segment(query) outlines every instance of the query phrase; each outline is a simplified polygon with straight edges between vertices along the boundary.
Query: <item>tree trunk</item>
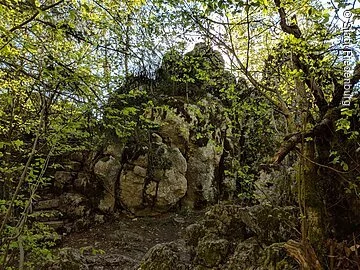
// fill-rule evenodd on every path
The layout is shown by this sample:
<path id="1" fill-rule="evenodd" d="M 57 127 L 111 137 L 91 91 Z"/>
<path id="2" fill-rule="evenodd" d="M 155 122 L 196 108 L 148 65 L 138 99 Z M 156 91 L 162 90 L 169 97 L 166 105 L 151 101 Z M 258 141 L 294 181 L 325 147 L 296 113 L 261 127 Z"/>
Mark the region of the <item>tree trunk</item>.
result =
<path id="1" fill-rule="evenodd" d="M 321 258 L 325 250 L 323 250 L 325 239 L 324 212 L 324 205 L 322 199 L 322 194 L 320 186 L 322 181 L 317 173 L 317 166 L 315 162 L 315 145 L 314 141 L 309 141 L 307 142 L 303 142 L 300 156 L 300 160 L 297 169 L 298 198 L 301 217 L 301 228 L 302 238 L 299 244 L 302 248 L 300 254 L 304 257 L 300 260 L 298 256 L 290 253 L 300 264 L 303 269 L 319 269 L 310 266 L 316 261 L 317 268 L 320 265 L 316 258 Z M 307 264 L 300 263 L 303 259 L 306 263 Z"/>
<path id="2" fill-rule="evenodd" d="M 314 162 L 315 158 L 315 143 L 311 141 L 305 144 L 303 163 L 304 164 L 303 171 L 304 201 L 305 207 L 305 211 L 307 227 L 307 237 L 311 245 L 318 251 L 322 248 L 324 241 L 325 237 L 324 218 L 324 206 L 322 198 L 322 190 L 321 185 L 322 179 L 317 173 L 317 166 Z"/>

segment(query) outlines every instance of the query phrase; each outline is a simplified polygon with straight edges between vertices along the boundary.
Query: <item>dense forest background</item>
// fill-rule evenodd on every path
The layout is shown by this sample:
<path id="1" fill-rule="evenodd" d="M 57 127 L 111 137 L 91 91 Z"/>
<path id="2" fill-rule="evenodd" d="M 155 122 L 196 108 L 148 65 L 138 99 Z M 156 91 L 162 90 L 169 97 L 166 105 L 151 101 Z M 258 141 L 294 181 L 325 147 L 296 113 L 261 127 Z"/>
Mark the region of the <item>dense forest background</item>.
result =
<path id="1" fill-rule="evenodd" d="M 24 0 L 0 0 L 0 213 L 0 269 L 37 269 L 56 258 L 53 252 L 53 230 L 32 218 L 32 206 L 39 198 L 39 191 L 51 185 L 56 170 L 63 165 L 63 156 L 85 151 L 97 153 L 112 140 L 127 147 L 126 159 L 147 147 L 150 135 L 160 127 L 149 111 L 170 112 L 174 102 L 198 106 L 194 113 L 198 122 L 191 129 L 196 146 L 203 147 L 214 136 L 221 120 L 217 116 L 224 116 L 227 122 L 226 135 L 220 149 L 232 154 L 220 161 L 227 164 L 218 173 L 220 179 L 235 179 L 234 196 L 223 193 L 218 198 L 246 207 L 261 204 L 256 191 L 260 171 L 281 171 L 279 195 L 266 202 L 273 206 L 295 206 L 299 235 L 287 243 L 287 251 L 302 269 L 359 269 L 360 207 L 360 133 L 359 83 L 360 77 L 359 9 L 356 1 L 269 0 L 209 1 L 134 0 L 128 1 Z M 213 115 L 205 110 L 214 103 L 203 103 L 209 99 L 222 109 Z"/>

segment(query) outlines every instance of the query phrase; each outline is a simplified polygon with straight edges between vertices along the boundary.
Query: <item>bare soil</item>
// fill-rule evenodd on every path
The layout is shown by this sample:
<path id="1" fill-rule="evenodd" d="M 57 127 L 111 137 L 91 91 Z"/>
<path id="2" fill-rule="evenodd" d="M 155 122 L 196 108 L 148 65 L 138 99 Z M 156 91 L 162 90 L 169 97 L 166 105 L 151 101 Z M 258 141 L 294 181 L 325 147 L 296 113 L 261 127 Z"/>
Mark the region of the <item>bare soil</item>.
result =
<path id="1" fill-rule="evenodd" d="M 198 211 L 184 214 L 168 213 L 152 217 L 143 217 L 131 218 L 123 214 L 121 214 L 106 222 L 92 227 L 84 231 L 73 233 L 64 237 L 61 246 L 63 248 L 79 249 L 84 259 L 84 269 L 119 269 L 126 270 L 135 269 L 136 265 L 150 248 L 159 243 L 170 242 L 179 238 L 184 230 L 187 226 L 196 222 L 202 217 L 205 211 Z"/>

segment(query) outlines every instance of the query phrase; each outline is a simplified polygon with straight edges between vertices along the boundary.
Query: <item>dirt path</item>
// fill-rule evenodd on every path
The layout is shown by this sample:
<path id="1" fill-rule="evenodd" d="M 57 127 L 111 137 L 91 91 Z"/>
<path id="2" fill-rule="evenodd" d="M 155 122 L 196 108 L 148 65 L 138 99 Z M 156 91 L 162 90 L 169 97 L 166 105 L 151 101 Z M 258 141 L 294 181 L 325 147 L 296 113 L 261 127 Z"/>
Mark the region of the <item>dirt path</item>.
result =
<path id="1" fill-rule="evenodd" d="M 131 218 L 121 215 L 103 224 L 95 226 L 85 231 L 71 234 L 64 237 L 61 247 L 66 248 L 71 248 L 80 250 L 81 257 L 84 265 L 84 269 L 114 269 L 129 270 L 134 268 L 148 250 L 152 247 L 157 244 L 176 240 L 187 226 L 199 220 L 204 213 L 204 211 L 184 214 L 184 215 L 172 213 L 164 214 L 160 216 L 153 217 Z M 104 254 L 98 254 L 102 252 L 103 250 Z"/>

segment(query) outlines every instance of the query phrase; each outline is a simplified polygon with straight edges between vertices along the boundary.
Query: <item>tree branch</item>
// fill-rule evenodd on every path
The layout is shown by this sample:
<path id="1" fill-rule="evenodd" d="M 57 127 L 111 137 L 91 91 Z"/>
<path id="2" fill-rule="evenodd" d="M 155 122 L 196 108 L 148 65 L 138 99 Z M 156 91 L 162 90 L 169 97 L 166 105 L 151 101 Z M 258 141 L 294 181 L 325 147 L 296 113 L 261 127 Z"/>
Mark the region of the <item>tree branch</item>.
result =
<path id="1" fill-rule="evenodd" d="M 303 70 L 306 75 L 306 79 L 304 80 L 309 89 L 310 89 L 315 100 L 315 103 L 319 109 L 321 116 L 325 114 L 328 108 L 328 105 L 325 98 L 322 90 L 313 77 L 310 72 L 308 66 L 302 63 L 299 56 L 295 54 L 294 57 L 294 63 L 297 68 Z M 302 38 L 302 34 L 298 24 L 293 22 L 289 25 L 287 22 L 285 9 L 281 5 L 281 0 L 274 0 L 275 4 L 278 9 L 278 12 L 280 16 L 280 24 L 281 28 L 285 33 L 290 34 L 297 38 Z"/>
<path id="2" fill-rule="evenodd" d="M 40 7 L 38 11 L 37 9 L 34 14 L 26 20 L 18 25 L 15 26 L 8 30 L 8 32 L 13 32 L 21 28 L 26 25 L 32 21 L 39 15 L 40 11 L 45 11 L 50 9 L 64 2 L 64 0 L 61 0 L 53 4 L 46 6 Z M 1 38 L 4 38 L 6 35 L 7 34 L 3 35 L 2 34 Z"/>
<path id="3" fill-rule="evenodd" d="M 335 108 L 328 111 L 324 118 L 321 122 L 314 126 L 312 130 L 302 133 L 300 132 L 291 134 L 285 137 L 283 142 L 278 151 L 275 155 L 273 159 L 273 164 L 277 164 L 281 163 L 284 158 L 292 151 L 295 150 L 297 144 L 302 142 L 305 138 L 313 138 L 317 137 L 326 136 L 334 129 L 334 121 L 338 118 L 340 109 L 339 108 Z"/>
<path id="4" fill-rule="evenodd" d="M 221 46 L 234 55 L 236 62 L 238 66 L 241 71 L 255 88 L 261 95 L 265 98 L 286 117 L 289 117 L 290 113 L 288 108 L 285 103 L 281 99 L 279 100 L 274 99 L 273 96 L 265 91 L 275 92 L 276 94 L 276 89 L 273 89 L 265 85 L 258 82 L 252 75 L 249 70 L 247 70 L 246 66 L 235 52 L 234 44 L 231 33 L 229 31 L 230 45 L 228 44 L 218 36 L 212 33 L 207 29 L 202 24 L 198 17 L 192 14 L 192 18 L 197 25 L 204 31 L 214 39 L 217 44 Z"/>
<path id="5" fill-rule="evenodd" d="M 286 33 L 294 35 L 296 38 L 300 38 L 302 34 L 297 24 L 290 24 L 292 25 L 287 24 L 286 15 L 285 11 L 283 7 L 281 7 L 281 1 L 279 0 L 274 0 L 280 16 L 280 25 L 283 31 Z"/>

